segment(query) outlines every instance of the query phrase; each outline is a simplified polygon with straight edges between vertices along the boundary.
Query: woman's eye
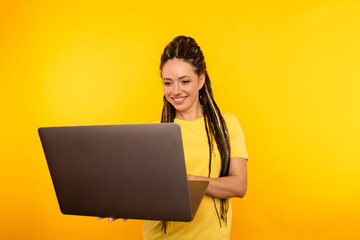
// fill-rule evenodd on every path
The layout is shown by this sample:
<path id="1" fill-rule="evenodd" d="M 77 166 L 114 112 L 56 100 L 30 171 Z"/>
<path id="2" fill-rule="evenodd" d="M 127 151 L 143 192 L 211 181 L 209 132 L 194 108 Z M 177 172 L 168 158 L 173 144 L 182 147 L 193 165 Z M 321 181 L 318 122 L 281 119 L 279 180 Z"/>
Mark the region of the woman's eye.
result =
<path id="1" fill-rule="evenodd" d="M 169 86 L 172 84 L 169 82 L 165 82 L 164 85 Z"/>
<path id="2" fill-rule="evenodd" d="M 186 84 L 190 82 L 189 80 L 184 80 L 183 83 Z"/>

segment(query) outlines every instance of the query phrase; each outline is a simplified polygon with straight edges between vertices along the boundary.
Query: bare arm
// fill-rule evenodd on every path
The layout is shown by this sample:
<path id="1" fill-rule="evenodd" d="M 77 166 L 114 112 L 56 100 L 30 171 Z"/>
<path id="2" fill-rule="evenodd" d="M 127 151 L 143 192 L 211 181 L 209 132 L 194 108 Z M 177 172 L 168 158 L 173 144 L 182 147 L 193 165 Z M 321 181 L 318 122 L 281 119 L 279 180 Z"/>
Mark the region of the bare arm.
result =
<path id="1" fill-rule="evenodd" d="M 209 185 L 207 189 L 206 194 L 213 197 L 227 199 L 225 198 L 237 197 L 241 198 L 245 195 L 247 188 L 247 159 L 239 157 L 232 157 L 230 160 L 229 176 L 223 177 L 214 178 L 210 178 L 199 176 L 188 175 L 188 180 L 209 180 Z"/>

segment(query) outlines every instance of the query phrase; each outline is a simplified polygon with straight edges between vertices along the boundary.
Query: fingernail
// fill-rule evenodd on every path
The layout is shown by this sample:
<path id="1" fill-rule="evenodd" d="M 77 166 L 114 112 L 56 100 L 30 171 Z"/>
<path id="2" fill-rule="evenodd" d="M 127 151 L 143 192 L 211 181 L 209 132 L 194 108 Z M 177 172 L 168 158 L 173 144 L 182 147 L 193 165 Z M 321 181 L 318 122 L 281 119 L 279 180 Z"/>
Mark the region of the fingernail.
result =
<path id="1" fill-rule="evenodd" d="M 108 223 L 111 223 L 112 222 L 109 218 L 108 221 Z"/>
<path id="2" fill-rule="evenodd" d="M 124 224 L 127 220 L 128 219 L 123 219 Z"/>
<path id="3" fill-rule="evenodd" d="M 102 218 L 103 217 L 98 217 L 97 220 L 101 220 Z"/>

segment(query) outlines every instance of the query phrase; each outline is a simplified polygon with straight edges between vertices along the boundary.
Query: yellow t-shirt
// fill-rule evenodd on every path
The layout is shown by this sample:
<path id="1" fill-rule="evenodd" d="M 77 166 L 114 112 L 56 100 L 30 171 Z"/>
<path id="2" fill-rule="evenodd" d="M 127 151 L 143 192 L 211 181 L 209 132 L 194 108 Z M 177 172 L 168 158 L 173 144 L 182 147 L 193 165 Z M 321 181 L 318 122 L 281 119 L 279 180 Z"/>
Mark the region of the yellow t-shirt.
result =
<path id="1" fill-rule="evenodd" d="M 145 221 L 143 235 L 144 240 L 166 239 L 171 240 L 203 240 L 224 240 L 229 238 L 231 226 L 232 214 L 231 200 L 229 198 L 229 210 L 227 216 L 228 221 L 227 225 L 221 222 L 222 227 L 220 227 L 219 221 L 212 198 L 205 195 L 194 218 L 191 222 L 169 222 L 166 235 L 161 229 L 162 225 L 162 221 Z M 204 119 L 202 118 L 192 121 L 188 121 L 177 119 L 173 120 L 180 125 L 182 137 L 187 174 L 208 177 L 209 165 L 209 147 L 205 128 Z M 243 131 L 235 115 L 228 113 L 221 113 L 227 125 L 230 137 L 231 153 L 231 157 L 242 157 L 248 159 L 248 156 L 245 144 Z M 216 142 L 214 143 L 211 172 L 211 178 L 219 177 L 221 166 L 221 160 L 219 152 L 216 146 Z M 220 215 L 220 200 L 215 198 L 217 208 Z"/>

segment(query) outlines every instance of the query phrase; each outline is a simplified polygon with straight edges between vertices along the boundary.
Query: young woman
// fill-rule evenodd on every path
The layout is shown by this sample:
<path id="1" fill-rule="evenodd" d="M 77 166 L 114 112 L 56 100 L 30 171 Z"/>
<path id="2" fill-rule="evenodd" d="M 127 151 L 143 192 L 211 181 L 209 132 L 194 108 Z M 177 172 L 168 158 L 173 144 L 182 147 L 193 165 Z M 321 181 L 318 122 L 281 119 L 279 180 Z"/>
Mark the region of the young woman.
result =
<path id="1" fill-rule="evenodd" d="M 217 239 L 229 239 L 232 215 L 230 197 L 244 197 L 247 186 L 247 163 L 248 155 L 246 150 L 243 132 L 239 122 L 233 114 L 221 113 L 214 100 L 210 80 L 202 51 L 192 37 L 178 36 L 166 46 L 162 55 L 160 67 L 164 93 L 164 104 L 162 113 L 161 122 L 177 122 L 181 127 L 188 180 L 206 179 L 210 182 L 204 198 L 192 222 L 175 222 L 145 221 L 144 228 L 144 240 L 163 239 Z"/>
<path id="2" fill-rule="evenodd" d="M 193 221 L 189 222 L 144 221 L 143 240 L 165 239 L 214 240 L 229 239 L 232 218 L 231 197 L 244 197 L 247 186 L 247 163 L 248 155 L 246 149 L 242 128 L 234 115 L 229 113 L 221 113 L 214 100 L 211 85 L 202 51 L 192 37 L 178 36 L 166 46 L 162 55 L 160 67 L 164 93 L 164 104 L 161 119 L 161 123 L 172 122 L 178 123 L 181 128 L 186 166 L 189 180 L 205 179 L 209 181 L 209 186 Z M 115 219 L 109 218 L 110 222 Z"/>

